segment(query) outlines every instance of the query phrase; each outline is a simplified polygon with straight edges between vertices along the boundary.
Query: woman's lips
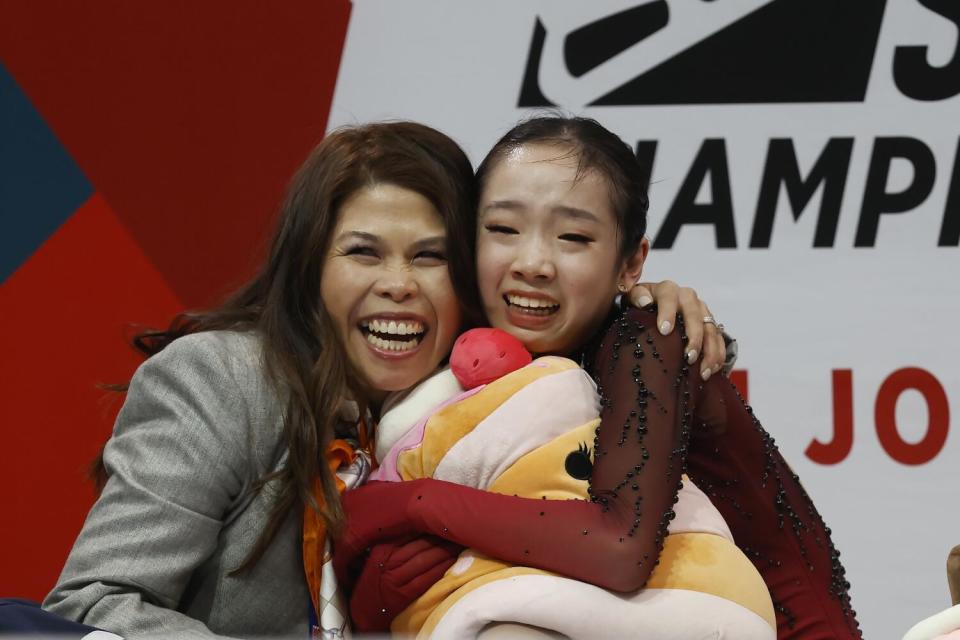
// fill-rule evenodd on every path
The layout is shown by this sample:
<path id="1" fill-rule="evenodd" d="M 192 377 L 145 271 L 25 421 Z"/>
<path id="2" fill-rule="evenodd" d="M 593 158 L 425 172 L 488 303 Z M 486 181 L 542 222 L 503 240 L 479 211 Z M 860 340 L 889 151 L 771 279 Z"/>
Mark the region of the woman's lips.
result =
<path id="1" fill-rule="evenodd" d="M 370 349 L 379 357 L 392 358 L 401 358 L 415 353 L 422 343 L 427 331 L 426 323 L 420 318 L 401 316 L 387 315 L 366 318 L 359 323 L 358 327 Z"/>

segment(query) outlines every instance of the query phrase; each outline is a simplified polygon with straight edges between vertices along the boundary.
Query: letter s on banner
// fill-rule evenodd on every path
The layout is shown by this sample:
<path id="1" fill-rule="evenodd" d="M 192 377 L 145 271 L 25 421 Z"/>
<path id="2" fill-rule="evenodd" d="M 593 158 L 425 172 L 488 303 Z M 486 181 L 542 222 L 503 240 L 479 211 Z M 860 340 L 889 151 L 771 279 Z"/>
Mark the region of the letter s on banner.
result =
<path id="1" fill-rule="evenodd" d="M 931 101 L 948 99 L 960 93 L 960 42 L 959 40 L 950 61 L 942 67 L 933 67 L 928 62 L 928 46 L 896 46 L 893 63 L 893 79 L 899 90 L 905 95 L 916 100 Z M 960 30 L 960 4 L 954 0 L 918 0 L 920 4 L 950 21 Z"/>

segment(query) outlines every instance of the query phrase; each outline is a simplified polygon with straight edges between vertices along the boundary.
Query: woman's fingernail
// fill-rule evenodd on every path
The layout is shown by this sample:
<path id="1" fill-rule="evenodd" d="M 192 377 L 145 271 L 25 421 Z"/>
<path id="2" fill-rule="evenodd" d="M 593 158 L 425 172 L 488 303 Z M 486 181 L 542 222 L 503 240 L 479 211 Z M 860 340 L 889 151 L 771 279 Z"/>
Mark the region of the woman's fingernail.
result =
<path id="1" fill-rule="evenodd" d="M 665 321 L 660 324 L 659 330 L 662 335 L 667 335 L 670 331 L 671 327 L 671 323 L 669 321 Z"/>
<path id="2" fill-rule="evenodd" d="M 698 354 L 697 350 L 692 349 L 687 352 L 687 360 L 688 364 L 692 364 L 696 361 Z"/>
<path id="3" fill-rule="evenodd" d="M 645 295 L 641 297 L 640 298 L 638 302 L 641 307 L 645 307 L 651 304 L 652 304 L 653 300 L 650 296 Z"/>
<path id="4" fill-rule="evenodd" d="M 712 369 L 708 368 L 701 371 L 701 376 L 704 381 L 706 381 L 710 378 L 712 374 Z"/>

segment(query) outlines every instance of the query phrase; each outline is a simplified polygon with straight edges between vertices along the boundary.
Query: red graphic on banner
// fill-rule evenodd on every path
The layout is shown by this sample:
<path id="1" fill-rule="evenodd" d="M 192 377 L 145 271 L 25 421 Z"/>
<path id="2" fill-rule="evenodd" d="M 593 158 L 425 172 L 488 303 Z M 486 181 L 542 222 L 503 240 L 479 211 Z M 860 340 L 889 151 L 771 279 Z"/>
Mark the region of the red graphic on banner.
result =
<path id="1" fill-rule="evenodd" d="M 86 478 L 86 469 L 110 434 L 113 417 L 123 396 L 97 388 L 99 384 L 127 382 L 141 358 L 126 344 L 131 322 L 157 325 L 182 309 L 182 304 L 99 195 L 93 195 L 0 289 L 0 352 L 4 353 L 0 382 L 3 395 L 4 480 L 0 485 L 0 502 L 3 506 L 3 543 L 0 547 L 0 594 L 41 599 L 54 582 L 93 499 L 93 486 Z"/>
<path id="2" fill-rule="evenodd" d="M 94 495 L 84 471 L 108 435 L 120 397 L 97 389 L 98 382 L 125 382 L 140 359 L 126 345 L 131 322 L 163 326 L 180 309 L 209 306 L 253 272 L 289 176 L 324 133 L 350 10 L 346 0 L 319 3 L 300 0 L 279 4 L 171 2 L 149 5 L 110 0 L 92 5 L 84 3 L 5 3 L 0 24 L 0 60 L 98 192 L 0 286 L 0 339 L 5 465 L 0 500 L 5 509 L 0 550 L 0 591 L 1 595 L 41 599 L 53 584 Z"/>

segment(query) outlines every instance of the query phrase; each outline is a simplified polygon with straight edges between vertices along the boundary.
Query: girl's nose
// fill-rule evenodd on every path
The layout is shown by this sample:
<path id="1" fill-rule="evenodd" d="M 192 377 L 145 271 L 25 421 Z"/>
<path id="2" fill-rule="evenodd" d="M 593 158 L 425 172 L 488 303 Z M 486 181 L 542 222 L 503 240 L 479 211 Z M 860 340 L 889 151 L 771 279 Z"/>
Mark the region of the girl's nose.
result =
<path id="1" fill-rule="evenodd" d="M 548 247 L 539 241 L 533 241 L 517 247 L 517 255 L 512 268 L 515 277 L 527 280 L 550 280 L 557 276 L 553 257 Z"/>

